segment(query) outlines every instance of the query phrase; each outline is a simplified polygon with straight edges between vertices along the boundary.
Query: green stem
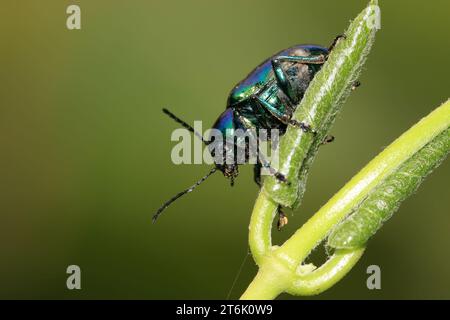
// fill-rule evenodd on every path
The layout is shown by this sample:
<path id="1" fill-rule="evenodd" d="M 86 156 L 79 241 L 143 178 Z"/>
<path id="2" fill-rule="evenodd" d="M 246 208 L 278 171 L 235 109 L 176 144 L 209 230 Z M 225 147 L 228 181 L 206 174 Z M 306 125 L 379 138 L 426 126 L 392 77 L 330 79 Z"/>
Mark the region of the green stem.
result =
<path id="1" fill-rule="evenodd" d="M 285 207 L 296 207 L 299 203 L 304 188 L 305 180 L 301 180 L 303 164 L 310 163 L 314 157 L 318 147 L 333 123 L 336 115 L 351 92 L 354 84 L 358 78 L 368 54 L 374 42 L 377 29 L 376 21 L 379 17 L 379 7 L 372 0 L 368 7 L 363 10 L 350 25 L 345 35 L 345 39 L 341 39 L 331 52 L 321 70 L 314 78 L 310 84 L 293 117 L 297 120 L 309 123 L 318 133 L 315 137 L 310 133 L 306 133 L 295 127 L 289 127 L 284 136 L 280 139 L 279 154 L 280 163 L 277 169 L 286 176 L 290 184 L 281 183 L 273 177 L 268 177 L 264 183 L 263 190 L 267 196 Z"/>
<path id="2" fill-rule="evenodd" d="M 339 42 L 329 56 L 321 71 L 315 76 L 293 117 L 300 121 L 306 121 L 316 128 L 317 134 L 314 140 L 312 135 L 296 128 L 288 128 L 288 132 L 281 138 L 280 147 L 281 171 L 286 174 L 290 184 L 286 185 L 279 184 L 276 180 L 270 177 L 266 178 L 261 192 L 255 205 L 250 223 L 249 242 L 255 262 L 259 265 L 262 258 L 271 248 L 271 227 L 278 203 L 284 206 L 295 206 L 299 204 L 305 186 L 307 173 L 312 163 L 323 138 L 327 135 L 337 113 L 341 107 L 346 97 L 350 94 L 352 86 L 360 72 L 364 61 L 374 41 L 376 26 L 369 23 L 378 17 L 379 9 L 376 1 L 371 1 L 368 7 L 354 20 L 346 34 L 346 39 Z"/>
<path id="3" fill-rule="evenodd" d="M 445 158 L 450 149 L 450 129 L 446 129 L 425 146 L 382 182 L 364 201 L 351 216 L 347 218 L 333 230 L 332 234 L 328 238 L 328 245 L 334 249 L 354 248 L 362 246 L 369 240 L 394 213 L 405 199 L 415 192 L 421 183 Z"/>
<path id="4" fill-rule="evenodd" d="M 249 229 L 249 246 L 256 264 L 259 265 L 266 254 L 269 252 L 272 245 L 271 238 L 272 223 L 277 210 L 278 205 L 263 195 L 258 197 L 253 210 L 254 214 L 252 214 Z"/>
<path id="5" fill-rule="evenodd" d="M 290 184 L 283 184 L 271 177 L 267 178 L 255 204 L 249 228 L 249 240 L 251 251 L 260 270 L 241 298 L 246 299 L 272 299 L 284 291 L 298 296 L 317 294 L 331 287 L 346 275 L 362 256 L 367 240 L 413 191 L 420 183 L 445 157 L 450 147 L 448 136 L 450 124 L 450 102 L 448 101 L 427 116 L 402 135 L 383 151 L 356 175 L 289 239 L 281 247 L 271 246 L 271 227 L 278 205 L 296 207 L 300 202 L 306 181 L 306 176 L 323 138 L 327 133 L 359 73 L 373 43 L 379 16 L 379 8 L 376 0 L 372 0 L 369 5 L 351 24 L 347 32 L 345 41 L 340 41 L 329 56 L 321 71 L 315 76 L 294 115 L 295 120 L 308 122 L 319 132 L 315 137 L 296 128 L 290 127 L 280 141 L 279 151 L 280 161 L 279 171 L 285 174 Z M 336 252 L 318 269 L 311 265 L 303 265 L 303 261 L 318 244 L 327 238 L 334 229 L 337 236 L 329 244 Z M 389 192 L 389 205 L 377 208 L 385 194 Z M 352 219 L 360 223 L 355 229 Z M 348 241 L 354 235 L 357 242 Z M 348 215 L 347 224 L 341 223 Z M 371 219 L 375 215 L 379 220 Z M 349 215 L 356 210 L 357 214 Z"/>
<path id="6" fill-rule="evenodd" d="M 338 250 L 318 269 L 305 275 L 300 275 L 295 277 L 291 286 L 286 291 L 291 294 L 305 296 L 316 295 L 328 289 L 341 280 L 353 267 L 360 259 L 364 252 L 365 248 L 358 248 L 353 250 Z"/>
<path id="7" fill-rule="evenodd" d="M 450 148 L 449 138 L 450 118 L 450 101 L 447 101 L 428 115 L 402 135 L 376 157 L 354 177 L 288 240 L 280 247 L 270 249 L 270 235 L 267 235 L 267 228 L 270 228 L 275 205 L 272 201 L 267 199 L 265 193 L 260 193 L 255 210 L 265 211 L 252 213 L 260 219 L 251 219 L 259 222 L 258 226 L 259 230 L 265 230 L 266 241 L 265 253 L 257 257 L 260 269 L 257 275 L 242 298 L 249 299 L 265 299 L 272 298 L 284 291 L 298 295 L 308 295 L 317 294 L 331 287 L 350 271 L 362 255 L 364 250 L 363 246 L 350 249 L 340 249 L 323 265 L 315 271 L 301 272 L 307 268 L 301 264 L 316 245 L 325 239 L 334 227 L 351 212 L 360 206 L 369 195 L 379 188 L 383 190 L 386 183 L 393 188 L 392 192 L 398 196 L 398 201 L 405 200 L 405 192 L 397 192 L 395 188 L 408 191 L 406 195 L 410 195 L 417 185 L 417 178 L 421 181 L 444 159 Z M 403 176 L 402 185 L 390 184 L 391 178 L 399 181 L 399 176 Z M 251 234 L 258 235 L 251 230 L 257 223 L 250 225 Z M 257 242 L 257 238 L 251 240 Z M 410 177 L 413 172 L 414 178 Z"/>
<path id="8" fill-rule="evenodd" d="M 267 254 L 264 259 L 264 263 L 260 265 L 258 273 L 240 299 L 243 300 L 263 300 L 274 299 L 291 285 L 294 276 L 292 272 L 271 255 Z"/>
<path id="9" fill-rule="evenodd" d="M 355 176 L 337 193 L 276 252 L 279 258 L 284 260 L 294 268 L 307 257 L 312 249 L 327 236 L 334 226 L 338 223 L 347 215 L 381 182 L 394 170 L 434 138 L 450 126 L 450 102 L 447 101 L 403 134 L 385 149 Z"/>

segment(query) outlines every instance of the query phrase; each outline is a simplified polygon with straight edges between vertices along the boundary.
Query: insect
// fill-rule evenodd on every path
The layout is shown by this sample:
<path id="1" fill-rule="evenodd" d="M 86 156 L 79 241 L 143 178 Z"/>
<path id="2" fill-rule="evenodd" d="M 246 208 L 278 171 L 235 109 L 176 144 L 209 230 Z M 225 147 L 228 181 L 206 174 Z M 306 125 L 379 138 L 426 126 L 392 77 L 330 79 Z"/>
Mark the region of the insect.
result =
<path id="1" fill-rule="evenodd" d="M 325 62 L 329 54 L 339 40 L 346 36 L 338 36 L 329 48 L 312 45 L 297 45 L 281 51 L 270 57 L 261 63 L 233 88 L 229 95 L 225 111 L 220 115 L 212 127 L 218 130 L 225 136 L 237 129 L 247 130 L 252 129 L 256 130 L 263 129 L 278 129 L 281 135 L 285 132 L 288 126 L 293 126 L 311 134 L 315 134 L 315 130 L 309 124 L 291 119 L 296 107 L 303 97 L 312 79 Z M 216 171 L 221 171 L 225 177 L 230 179 L 232 186 L 239 172 L 237 162 L 221 161 L 220 163 L 216 162 L 211 171 L 189 188 L 179 193 L 161 206 L 153 217 L 154 222 L 165 209 L 173 202 L 182 196 L 192 191 Z M 263 155 L 258 154 L 258 161 L 254 168 L 254 181 L 261 187 L 261 168 L 264 167 L 281 182 L 288 183 L 284 175 L 273 169 Z M 211 144 L 211 140 L 206 139 L 189 125 L 166 109 L 163 112 L 200 138 L 207 145 Z M 287 219 L 280 207 L 278 226 L 280 228 L 287 223 Z M 334 137 L 327 137 L 326 142 L 331 142 Z"/>

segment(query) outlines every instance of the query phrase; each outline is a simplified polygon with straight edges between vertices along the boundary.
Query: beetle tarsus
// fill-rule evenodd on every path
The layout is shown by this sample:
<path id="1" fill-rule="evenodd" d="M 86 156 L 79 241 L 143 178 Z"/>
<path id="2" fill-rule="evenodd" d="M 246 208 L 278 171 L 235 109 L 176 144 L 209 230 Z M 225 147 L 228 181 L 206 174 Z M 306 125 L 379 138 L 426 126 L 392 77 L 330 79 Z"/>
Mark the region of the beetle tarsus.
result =
<path id="1" fill-rule="evenodd" d="M 295 120 L 296 119 L 291 119 L 290 121 L 289 119 L 289 124 L 299 128 L 303 130 L 304 132 L 308 132 L 313 134 L 316 135 L 317 133 L 317 131 L 313 129 L 312 128 L 310 125 L 304 122 Z"/>
<path id="2" fill-rule="evenodd" d="M 336 36 L 332 43 L 328 49 L 329 53 L 330 52 L 335 48 L 339 41 L 344 40 L 347 38 L 345 34 L 341 34 L 341 35 Z"/>
<path id="3" fill-rule="evenodd" d="M 322 140 L 322 145 L 323 145 L 333 142 L 335 139 L 336 138 L 332 135 L 327 135 L 323 141 Z"/>
<path id="4" fill-rule="evenodd" d="M 359 81 L 355 81 L 352 85 L 352 86 L 351 90 L 353 91 L 360 86 L 361 86 L 361 82 Z"/>
<path id="5" fill-rule="evenodd" d="M 277 172 L 275 172 L 274 175 L 277 180 L 283 183 L 285 183 L 289 185 L 290 185 L 290 182 L 289 182 L 284 174 Z"/>
<path id="6" fill-rule="evenodd" d="M 288 181 L 288 180 L 285 175 L 277 171 L 268 164 L 262 164 L 262 166 L 268 168 L 271 175 L 273 175 L 278 181 L 282 183 L 286 183 L 288 185 L 292 184 Z"/>

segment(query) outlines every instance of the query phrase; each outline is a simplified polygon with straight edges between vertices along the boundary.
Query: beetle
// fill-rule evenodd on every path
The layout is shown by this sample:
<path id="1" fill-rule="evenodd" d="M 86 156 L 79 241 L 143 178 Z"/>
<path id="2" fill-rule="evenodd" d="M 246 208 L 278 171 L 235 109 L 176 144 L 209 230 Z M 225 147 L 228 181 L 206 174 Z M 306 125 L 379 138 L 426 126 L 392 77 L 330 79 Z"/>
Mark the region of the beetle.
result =
<path id="1" fill-rule="evenodd" d="M 281 134 L 285 132 L 288 126 L 293 126 L 312 134 L 317 132 L 307 123 L 298 121 L 292 118 L 293 113 L 304 95 L 312 79 L 325 62 L 329 54 L 339 40 L 346 37 L 341 35 L 336 37 L 331 46 L 327 48 L 315 45 L 298 45 L 282 50 L 265 60 L 253 70 L 230 91 L 225 110 L 218 118 L 212 127 L 220 131 L 225 136 L 237 129 L 248 130 L 253 129 L 257 132 L 261 129 L 278 129 Z M 225 177 L 231 179 L 231 186 L 238 175 L 238 163 L 222 161 L 214 166 L 211 171 L 190 187 L 176 195 L 160 207 L 153 217 L 153 223 L 169 205 L 180 197 L 192 191 L 216 171 L 221 171 Z M 258 161 L 254 168 L 254 181 L 261 187 L 261 168 L 264 167 L 281 182 L 289 183 L 284 175 L 273 169 L 265 158 L 258 155 Z M 208 146 L 212 141 L 205 138 L 188 124 L 164 108 L 163 112 L 187 129 L 199 137 Z M 287 218 L 280 209 L 278 228 L 287 223 Z M 330 142 L 335 138 L 328 136 L 324 142 Z"/>

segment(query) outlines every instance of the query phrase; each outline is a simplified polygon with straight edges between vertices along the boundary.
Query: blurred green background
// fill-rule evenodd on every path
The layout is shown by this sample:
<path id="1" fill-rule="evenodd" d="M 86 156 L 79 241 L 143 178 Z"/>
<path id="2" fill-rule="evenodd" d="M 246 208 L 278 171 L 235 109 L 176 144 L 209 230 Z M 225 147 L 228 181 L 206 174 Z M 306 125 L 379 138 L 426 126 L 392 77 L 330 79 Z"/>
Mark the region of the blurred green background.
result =
<path id="1" fill-rule="evenodd" d="M 366 5 L 366 1 L 313 1 L 309 0 L 275 1 L 105 1 L 27 1 L 5 0 L 1 2 L 0 143 L 0 212 L 0 298 L 130 298 L 163 299 L 182 298 L 225 299 L 247 250 L 247 227 L 257 189 L 252 180 L 252 167 L 244 166 L 234 188 L 220 175 L 215 175 L 193 193 L 174 204 L 154 226 L 150 217 L 164 201 L 191 184 L 209 170 L 207 165 L 173 165 L 170 159 L 170 134 L 178 125 L 161 113 L 161 107 L 167 107 L 191 124 L 196 119 L 211 125 L 224 108 L 229 90 L 255 66 L 276 51 L 300 43 L 314 43 L 327 46 Z M 381 0 L 382 27 L 361 79 L 362 85 L 348 100 L 332 131 L 337 140 L 323 148 L 315 162 L 302 208 L 289 217 L 290 223 L 282 232 L 274 232 L 274 243 L 281 243 L 373 157 L 404 131 L 448 98 L 448 83 L 450 47 L 448 20 L 450 1 Z M 343 281 L 315 299 L 450 298 L 450 233 L 449 161 L 446 161 L 370 242 L 364 257 Z M 230 298 L 238 298 L 257 271 L 252 259 L 248 256 Z M 82 290 L 66 290 L 66 267 L 71 264 L 80 265 L 82 272 Z M 366 288 L 366 267 L 372 264 L 380 265 L 382 272 L 382 289 L 371 291 Z M 79 4 L 82 11 L 82 30 L 66 29 L 66 7 L 71 4 Z"/>

